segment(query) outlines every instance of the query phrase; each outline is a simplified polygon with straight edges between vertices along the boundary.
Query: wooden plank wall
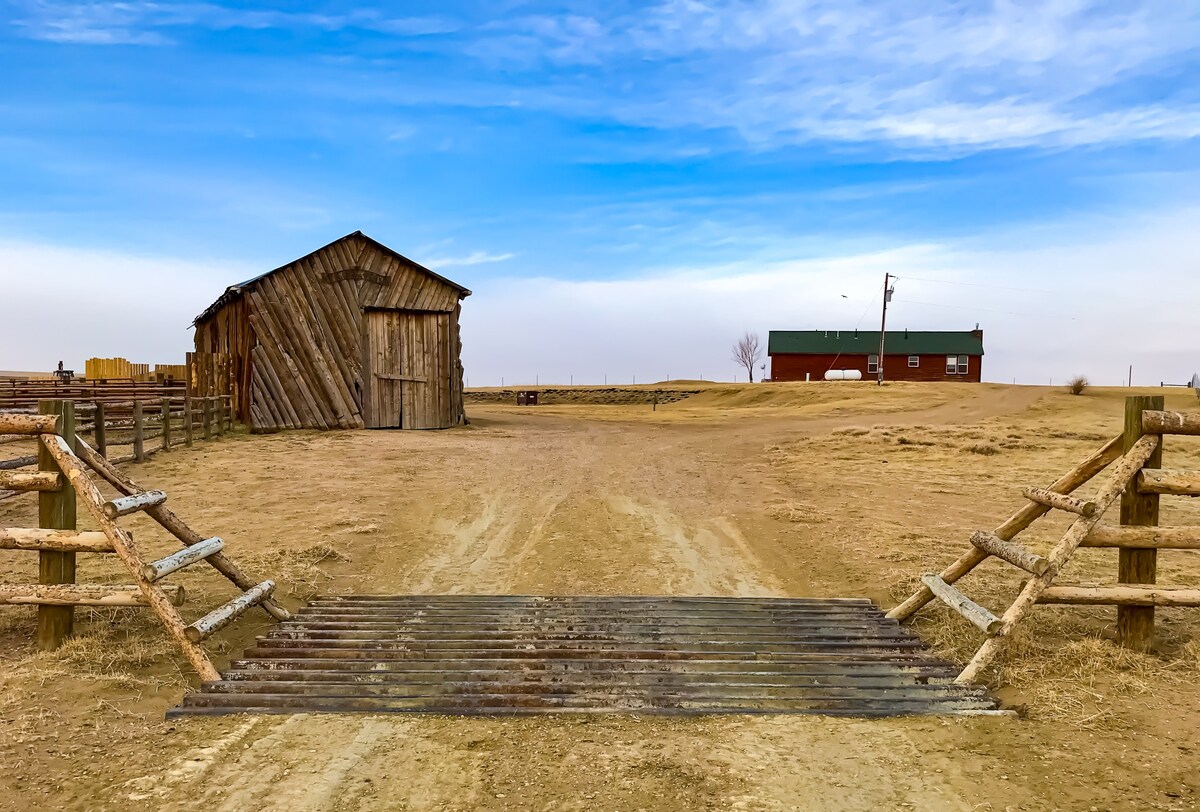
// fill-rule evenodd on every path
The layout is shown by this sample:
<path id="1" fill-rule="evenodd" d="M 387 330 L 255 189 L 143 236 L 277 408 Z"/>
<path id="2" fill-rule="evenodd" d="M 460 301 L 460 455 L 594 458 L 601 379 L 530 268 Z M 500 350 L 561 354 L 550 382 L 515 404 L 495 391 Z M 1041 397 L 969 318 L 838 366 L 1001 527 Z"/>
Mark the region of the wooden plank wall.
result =
<path id="1" fill-rule="evenodd" d="M 188 367 L 186 363 L 184 364 L 159 364 L 155 365 L 152 378 L 157 381 L 187 381 Z"/>
<path id="2" fill-rule="evenodd" d="M 214 397 L 225 395 L 232 395 L 237 390 L 233 359 L 228 353 L 209 353 L 195 352 L 187 354 L 187 393 L 195 398 Z"/>
<path id="3" fill-rule="evenodd" d="M 139 381 L 147 381 L 152 380 L 149 364 L 135 364 L 122 357 L 112 358 L 90 358 L 85 360 L 85 377 L 89 380 L 128 379 Z"/>
<path id="4" fill-rule="evenodd" d="M 207 382 L 192 385 L 192 392 L 203 391 L 203 396 L 226 394 L 231 396 L 231 405 L 237 421 L 247 425 L 251 424 L 250 413 L 250 398 L 246 396 L 250 391 L 250 352 L 255 340 L 248 318 L 248 309 L 244 299 L 240 298 L 228 303 L 203 323 L 197 323 L 195 337 L 196 355 L 223 355 L 229 358 L 227 376 L 222 387 L 225 391 L 211 391 Z M 189 376 L 205 375 L 212 362 L 201 359 L 199 369 L 189 369 Z M 194 367 L 196 363 L 193 357 L 189 357 L 189 368 Z"/>
<path id="5" fill-rule="evenodd" d="M 438 424 L 454 425 L 462 420 L 461 376 L 457 350 L 458 336 L 459 290 L 354 234 L 247 285 L 244 293 L 195 326 L 197 350 L 231 353 L 233 380 L 249 397 L 236 400 L 239 416 L 258 432 L 290 428 L 363 428 L 371 402 L 368 329 L 367 308 L 427 311 L 444 314 L 446 343 L 453 348 L 454 360 L 448 365 L 448 390 L 434 408 L 446 410 Z"/>

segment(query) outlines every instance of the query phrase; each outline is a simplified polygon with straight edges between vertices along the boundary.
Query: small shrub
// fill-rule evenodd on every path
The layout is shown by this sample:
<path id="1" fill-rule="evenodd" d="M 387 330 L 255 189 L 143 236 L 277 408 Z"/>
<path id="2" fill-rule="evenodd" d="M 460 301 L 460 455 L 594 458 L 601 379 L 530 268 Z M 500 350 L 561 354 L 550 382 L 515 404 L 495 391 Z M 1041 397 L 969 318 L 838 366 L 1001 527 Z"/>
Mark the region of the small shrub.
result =
<path id="1" fill-rule="evenodd" d="M 979 443 L 963 448 L 964 452 L 986 456 L 992 456 L 1000 453 L 1000 449 L 989 443 Z"/>
<path id="2" fill-rule="evenodd" d="M 1073 395 L 1081 395 L 1085 392 L 1089 385 L 1088 379 L 1084 376 L 1078 375 L 1068 381 L 1067 386 L 1067 390 Z"/>
<path id="3" fill-rule="evenodd" d="M 933 442 L 919 439 L 914 440 L 906 436 L 901 436 L 896 439 L 896 444 L 904 446 L 924 446 L 926 447 L 936 445 Z"/>

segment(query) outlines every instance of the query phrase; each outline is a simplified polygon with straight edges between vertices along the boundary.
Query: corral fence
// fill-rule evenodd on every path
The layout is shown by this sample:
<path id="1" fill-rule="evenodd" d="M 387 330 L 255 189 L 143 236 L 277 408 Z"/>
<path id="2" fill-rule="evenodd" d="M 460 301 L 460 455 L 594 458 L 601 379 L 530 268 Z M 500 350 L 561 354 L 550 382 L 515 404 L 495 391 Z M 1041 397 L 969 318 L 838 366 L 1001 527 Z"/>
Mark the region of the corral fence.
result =
<path id="1" fill-rule="evenodd" d="M 37 414 L 0 412 L 0 434 L 23 437 L 37 445 L 39 467 L 35 472 L 0 471 L 0 486 L 39 494 L 39 528 L 0 527 L 0 549 L 38 552 L 38 584 L 0 584 L 0 604 L 38 606 L 38 647 L 53 650 L 72 634 L 75 606 L 143 606 L 151 610 L 203 680 L 217 680 L 221 676 L 200 643 L 257 605 L 275 619 L 289 619 L 290 613 L 272 598 L 276 582 L 251 580 L 224 553 L 224 541 L 219 537 L 204 537 L 164 505 L 169 496 L 163 491 L 143 488 L 98 453 L 78 432 L 80 424 L 72 401 L 50 400 L 39 402 Z M 187 567 L 205 562 L 238 587 L 239 595 L 189 624 L 178 612 L 186 597 L 182 585 L 165 583 L 162 579 Z M 135 545 L 131 533 L 119 525 L 119 518 L 143 512 L 182 544 L 184 548 L 157 560 L 146 558 L 146 544 Z M 114 554 L 125 568 L 132 584 L 76 583 L 76 553 Z M 77 530 L 77 506 L 83 506 L 100 531 Z M 164 441 L 170 440 L 171 404 L 163 400 Z M 99 485 L 105 483 L 117 493 L 113 498 L 103 495 Z"/>
<path id="2" fill-rule="evenodd" d="M 40 402 L 71 401 L 77 416 L 76 433 L 88 439 L 99 455 L 113 464 L 142 461 L 152 455 L 181 444 L 189 447 L 199 440 L 211 440 L 232 431 L 235 424 L 229 396 L 193 397 L 185 388 L 172 386 L 163 389 L 171 394 L 140 398 L 137 392 L 130 391 L 118 396 L 87 393 L 93 399 L 77 399 L 73 397 L 43 398 Z M 36 466 L 39 462 L 35 449 L 18 449 L 0 460 L 0 472 Z M 12 414 L 36 414 L 37 406 L 17 406 L 1 403 L 0 411 Z M 27 436 L 19 434 L 0 434 L 0 447 L 29 440 Z M 0 490 L 0 500 L 18 495 L 21 490 Z M 34 452 L 22 454 L 21 450 Z"/>

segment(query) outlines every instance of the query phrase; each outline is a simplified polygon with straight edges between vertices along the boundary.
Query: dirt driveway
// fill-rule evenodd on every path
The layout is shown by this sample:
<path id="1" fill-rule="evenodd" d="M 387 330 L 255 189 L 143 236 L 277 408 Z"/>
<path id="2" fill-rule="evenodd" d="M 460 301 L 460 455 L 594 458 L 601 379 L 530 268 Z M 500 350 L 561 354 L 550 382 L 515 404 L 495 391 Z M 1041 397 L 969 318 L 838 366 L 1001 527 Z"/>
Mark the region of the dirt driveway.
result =
<path id="1" fill-rule="evenodd" d="M 1130 737 L 1087 733 L 1051 723 L 998 718 L 862 721 L 813 717 L 603 718 L 272 717 L 160 721 L 180 692 L 175 684 L 157 690 L 135 667 L 125 688 L 103 685 L 101 707 L 94 708 L 85 676 L 63 675 L 49 722 L 30 718 L 47 702 L 45 687 L 29 685 L 47 658 L 21 660 L 28 675 L 3 713 L 23 734 L 1 745 L 0 808 L 274 810 L 511 809 L 518 810 L 851 809 L 1195 809 L 1199 754 L 1161 741 L 1130 756 Z M 439 433 L 356 432 L 242 437 L 159 457 L 139 469 L 139 478 L 167 489 L 182 514 L 228 539 L 227 553 L 268 569 L 322 550 L 291 591 L 533 594 L 886 595 L 889 584 L 852 583 L 844 545 L 834 546 L 786 514 L 796 486 L 772 455 L 781 443 L 802 443 L 848 426 L 962 425 L 1022 412 L 1044 393 L 981 389 L 934 406 L 879 415 L 827 414 L 800 419 L 774 413 L 692 420 L 598 419 L 585 411 L 475 408 L 470 429 Z M 234 653 L 256 633 L 250 624 L 225 642 Z M 22 508 L 7 507 L 0 520 L 19 525 Z M 6 645 L 29 631 L 28 625 L 6 628 Z M 809 504 L 820 510 L 821 494 L 808 493 Z"/>

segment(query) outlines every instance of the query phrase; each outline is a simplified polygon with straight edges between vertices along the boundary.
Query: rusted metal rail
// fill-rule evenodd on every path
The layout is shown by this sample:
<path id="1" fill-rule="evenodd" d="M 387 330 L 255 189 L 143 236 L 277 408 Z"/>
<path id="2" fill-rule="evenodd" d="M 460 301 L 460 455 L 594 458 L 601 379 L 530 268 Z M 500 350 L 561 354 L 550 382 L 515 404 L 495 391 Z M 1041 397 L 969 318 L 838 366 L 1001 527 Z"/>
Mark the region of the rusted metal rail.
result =
<path id="1" fill-rule="evenodd" d="M 769 598 L 452 596 L 363 596 L 319 599 L 263 637 L 217 681 L 207 682 L 168 715 L 240 713 L 355 712 L 424 712 L 458 714 L 531 714 L 551 712 L 623 712 L 669 714 L 734 713 L 814 713 L 862 716 L 1001 713 L 996 701 L 977 688 L 952 684 L 956 668 L 930 655 L 919 639 L 865 599 L 779 599 Z"/>

